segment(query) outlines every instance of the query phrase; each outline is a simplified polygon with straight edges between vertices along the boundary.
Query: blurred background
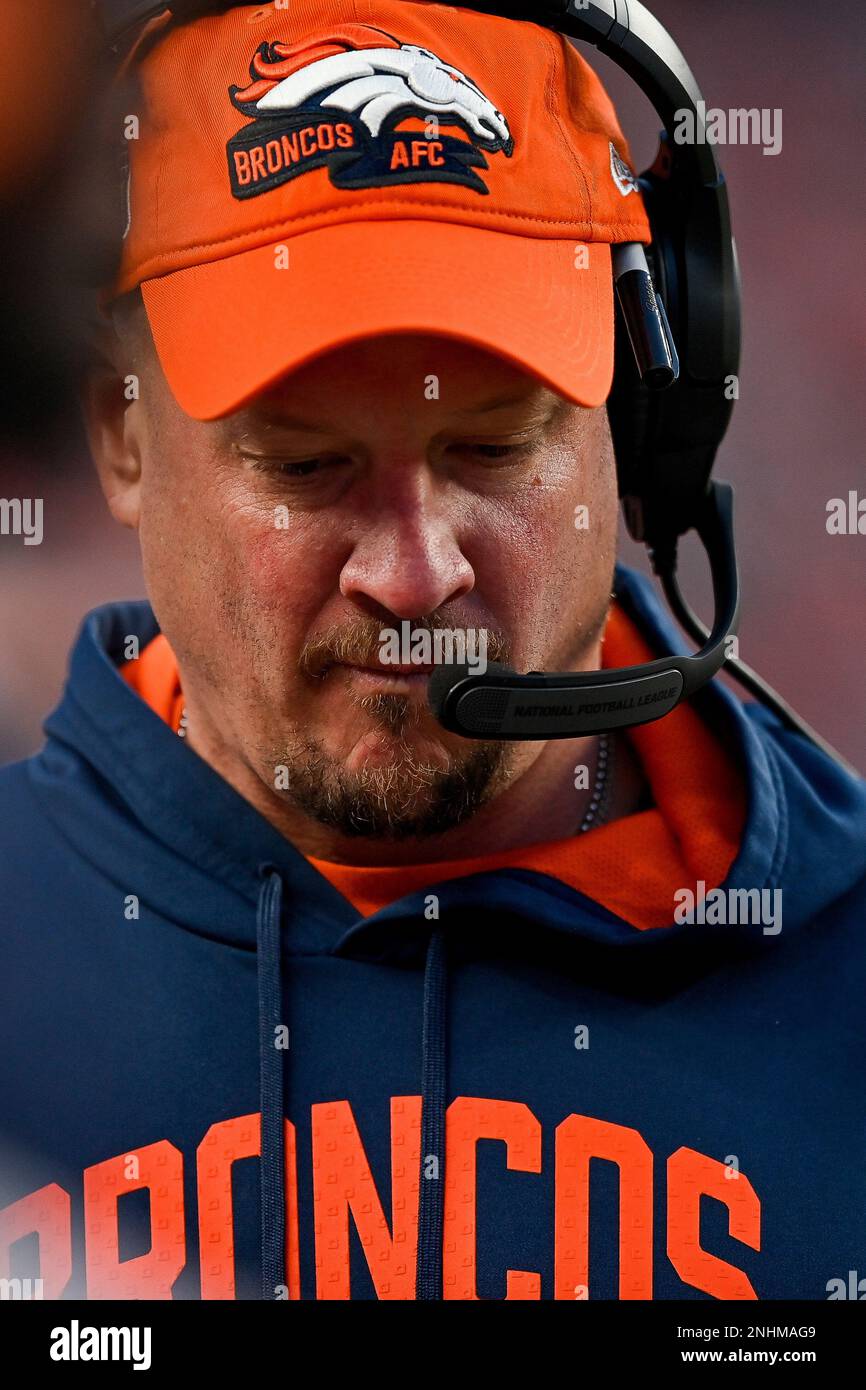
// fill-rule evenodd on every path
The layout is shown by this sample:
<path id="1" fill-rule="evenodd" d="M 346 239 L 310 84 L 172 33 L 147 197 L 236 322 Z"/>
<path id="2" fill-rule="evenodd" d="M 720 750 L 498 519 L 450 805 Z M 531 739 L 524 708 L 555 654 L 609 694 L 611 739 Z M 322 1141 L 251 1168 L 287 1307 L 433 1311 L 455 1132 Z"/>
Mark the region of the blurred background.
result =
<path id="1" fill-rule="evenodd" d="M 744 594 L 739 653 L 861 770 L 866 770 L 866 536 L 827 534 L 827 501 L 853 491 L 866 498 L 864 353 L 866 294 L 862 257 L 866 219 L 862 149 L 866 33 L 861 0 L 822 5 L 803 0 L 652 0 L 650 7 L 682 47 L 711 107 L 783 109 L 783 152 L 771 158 L 759 146 L 721 147 L 741 261 L 745 306 L 741 396 L 715 471 L 736 484 L 738 542 Z M 70 224 L 57 208 L 75 205 L 74 173 L 80 170 L 80 129 L 97 60 L 77 19 L 87 0 L 33 0 L 0 17 L 0 305 L 3 318 L 0 405 L 0 498 L 43 498 L 44 540 L 26 547 L 20 537 L 0 536 L 0 764 L 24 756 L 42 744 L 41 722 L 59 698 L 71 643 L 86 611 L 104 602 L 145 595 L 135 537 L 111 522 L 92 472 L 70 386 L 81 341 L 64 324 L 76 322 L 80 307 L 68 285 L 69 226 L 83 226 L 95 211 L 78 207 Z M 654 160 L 658 120 L 638 90 L 611 64 L 583 48 L 612 94 L 640 170 Z M 708 589 L 697 548 L 683 545 L 684 586 L 706 617 Z M 34 108 L 27 52 L 40 73 L 52 75 L 51 100 Z M 642 550 L 622 536 L 622 559 L 647 570 Z"/>

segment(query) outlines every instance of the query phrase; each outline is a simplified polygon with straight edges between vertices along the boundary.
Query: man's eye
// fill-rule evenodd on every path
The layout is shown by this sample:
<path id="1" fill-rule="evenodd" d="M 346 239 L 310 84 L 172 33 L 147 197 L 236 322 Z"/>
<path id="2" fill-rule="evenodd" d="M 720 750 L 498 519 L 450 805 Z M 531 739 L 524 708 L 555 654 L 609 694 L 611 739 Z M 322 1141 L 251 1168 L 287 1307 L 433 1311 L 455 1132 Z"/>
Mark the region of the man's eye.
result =
<path id="1" fill-rule="evenodd" d="M 319 471 L 323 461 L 317 458 L 307 460 L 290 462 L 286 461 L 277 461 L 273 466 L 275 471 L 284 476 L 295 477 L 304 477 L 309 476 Z"/>
<path id="2" fill-rule="evenodd" d="M 491 443 L 477 443 L 463 446 L 467 451 L 479 458 L 492 460 L 514 458 L 520 457 L 526 450 L 528 446 L 524 443 L 495 444 Z"/>
<path id="3" fill-rule="evenodd" d="M 513 451 L 513 447 L 508 445 L 484 444 L 472 446 L 473 452 L 485 458 L 500 458 L 508 456 Z"/>
<path id="4" fill-rule="evenodd" d="M 254 456 L 248 456 L 248 461 L 255 470 L 284 477 L 299 479 L 311 477 L 338 463 L 339 460 L 331 456 L 316 456 L 312 458 L 300 460 L 288 460 L 275 457 Z"/>

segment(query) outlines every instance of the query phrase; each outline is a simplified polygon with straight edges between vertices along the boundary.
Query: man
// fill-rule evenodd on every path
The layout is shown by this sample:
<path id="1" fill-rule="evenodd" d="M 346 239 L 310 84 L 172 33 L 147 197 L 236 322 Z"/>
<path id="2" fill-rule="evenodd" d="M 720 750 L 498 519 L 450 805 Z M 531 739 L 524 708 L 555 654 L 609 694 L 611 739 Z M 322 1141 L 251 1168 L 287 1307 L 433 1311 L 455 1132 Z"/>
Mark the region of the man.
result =
<path id="1" fill-rule="evenodd" d="M 439 726 L 425 700 L 432 660 L 391 659 L 395 635 L 473 634 L 480 652 L 518 668 L 590 670 L 652 659 L 678 641 L 645 581 L 615 566 L 616 474 L 604 405 L 613 377 L 611 243 L 649 241 L 649 226 L 611 105 L 583 59 L 548 31 L 424 3 L 251 6 L 148 34 L 136 58 L 142 101 L 140 139 L 131 142 L 129 221 L 119 275 L 106 300 L 115 327 L 85 397 L 91 447 L 112 515 L 139 535 L 149 603 L 111 606 L 86 619 L 44 751 L 2 775 L 4 1209 L 0 1212 L 2 1274 L 43 1278 L 45 1297 L 393 1299 L 824 1298 L 861 1256 L 866 1225 L 861 1072 L 866 791 L 799 736 L 717 686 L 662 720 L 617 736 L 519 744 L 464 740 Z"/>

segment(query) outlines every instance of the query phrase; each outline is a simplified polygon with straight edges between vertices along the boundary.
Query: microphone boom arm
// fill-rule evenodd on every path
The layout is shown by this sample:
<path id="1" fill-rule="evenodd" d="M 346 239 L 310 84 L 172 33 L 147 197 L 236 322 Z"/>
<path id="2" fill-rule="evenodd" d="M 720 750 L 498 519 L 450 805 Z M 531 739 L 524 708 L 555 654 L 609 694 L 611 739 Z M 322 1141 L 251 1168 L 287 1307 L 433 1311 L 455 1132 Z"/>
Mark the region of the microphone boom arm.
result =
<path id="1" fill-rule="evenodd" d="M 693 655 L 672 655 L 638 666 L 591 672 L 518 673 L 492 662 L 484 674 L 473 673 L 464 665 L 442 665 L 430 677 L 427 696 L 431 710 L 443 727 L 469 738 L 545 741 L 554 738 L 574 738 L 641 724 L 663 717 L 680 702 L 704 686 L 725 663 L 727 637 L 736 632 L 739 613 L 739 582 L 733 532 L 733 490 L 728 483 L 713 481 L 695 526 L 709 558 L 715 603 L 715 623 L 702 649 Z M 655 560 L 658 570 L 676 562 L 675 553 Z"/>

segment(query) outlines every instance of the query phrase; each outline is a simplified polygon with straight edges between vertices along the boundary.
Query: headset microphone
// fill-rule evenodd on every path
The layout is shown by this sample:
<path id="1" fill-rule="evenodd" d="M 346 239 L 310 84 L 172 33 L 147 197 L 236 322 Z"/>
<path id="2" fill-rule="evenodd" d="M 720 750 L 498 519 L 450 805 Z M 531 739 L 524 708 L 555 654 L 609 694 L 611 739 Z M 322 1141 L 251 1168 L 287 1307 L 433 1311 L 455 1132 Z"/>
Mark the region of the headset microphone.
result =
<path id="1" fill-rule="evenodd" d="M 721 667 L 727 656 L 727 638 L 737 630 L 739 591 L 732 527 L 733 490 L 727 483 L 713 482 L 695 526 L 709 555 L 717 620 L 702 649 L 694 655 L 665 657 L 643 665 L 596 672 L 529 673 L 522 675 L 492 662 L 482 675 L 463 665 L 442 665 L 430 676 L 427 699 L 438 720 L 445 728 L 469 738 L 532 740 L 572 738 L 647 722 L 667 714 L 684 698 L 698 691 Z"/>

